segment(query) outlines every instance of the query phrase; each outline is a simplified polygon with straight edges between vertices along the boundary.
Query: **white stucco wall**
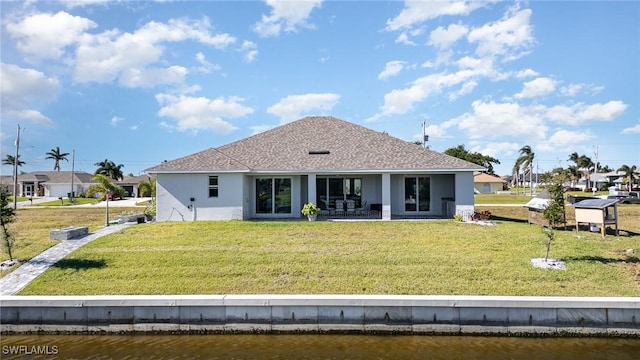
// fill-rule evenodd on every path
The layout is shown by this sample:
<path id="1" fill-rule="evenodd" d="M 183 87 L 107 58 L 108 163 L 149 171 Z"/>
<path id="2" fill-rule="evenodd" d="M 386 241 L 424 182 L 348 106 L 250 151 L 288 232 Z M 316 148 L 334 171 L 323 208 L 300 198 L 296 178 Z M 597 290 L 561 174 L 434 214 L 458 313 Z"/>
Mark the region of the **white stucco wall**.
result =
<path id="1" fill-rule="evenodd" d="M 196 174 L 157 174 L 157 221 L 183 221 L 243 219 L 243 200 L 245 196 L 244 176 L 240 174 L 198 173 Z M 218 176 L 219 192 L 218 197 L 209 197 L 209 176 Z"/>

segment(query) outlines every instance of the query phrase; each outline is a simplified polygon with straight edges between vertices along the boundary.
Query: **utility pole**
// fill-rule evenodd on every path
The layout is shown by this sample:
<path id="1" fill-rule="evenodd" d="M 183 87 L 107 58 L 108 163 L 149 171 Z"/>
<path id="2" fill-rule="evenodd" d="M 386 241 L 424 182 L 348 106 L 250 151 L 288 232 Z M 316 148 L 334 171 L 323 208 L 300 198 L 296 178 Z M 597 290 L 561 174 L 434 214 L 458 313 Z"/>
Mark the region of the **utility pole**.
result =
<path id="1" fill-rule="evenodd" d="M 595 196 L 595 192 L 599 189 L 597 189 L 597 183 L 598 165 L 598 145 L 596 145 L 595 148 L 595 155 L 594 174 L 594 180 L 593 193 Z"/>
<path id="2" fill-rule="evenodd" d="M 18 195 L 17 192 L 18 186 L 17 188 L 18 181 L 17 177 L 18 177 L 19 146 L 20 138 L 20 126 L 18 123 L 17 128 L 17 137 L 15 143 L 16 148 L 14 162 L 14 166 L 13 173 L 14 179 L 13 203 L 14 209 L 17 209 L 17 199 Z"/>
<path id="3" fill-rule="evenodd" d="M 422 140 L 423 148 L 428 148 L 427 143 L 428 139 L 428 135 L 426 133 L 426 118 L 422 123 Z"/>
<path id="4" fill-rule="evenodd" d="M 72 203 L 74 203 L 74 174 L 75 154 L 75 150 L 73 150 L 72 153 L 72 162 L 71 181 L 71 190 L 69 198 L 69 202 Z"/>

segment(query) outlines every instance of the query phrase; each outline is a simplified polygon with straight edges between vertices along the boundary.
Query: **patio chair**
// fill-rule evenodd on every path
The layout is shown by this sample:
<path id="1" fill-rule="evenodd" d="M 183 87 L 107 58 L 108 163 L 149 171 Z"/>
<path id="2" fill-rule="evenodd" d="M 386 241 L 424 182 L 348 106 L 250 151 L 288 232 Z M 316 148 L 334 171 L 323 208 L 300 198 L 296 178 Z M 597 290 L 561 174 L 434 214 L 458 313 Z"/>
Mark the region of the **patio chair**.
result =
<path id="1" fill-rule="evenodd" d="M 368 215 L 366 211 L 366 209 L 367 201 L 364 201 L 361 205 L 361 207 L 356 208 L 356 213 L 357 217 L 359 215 L 365 216 L 363 215 Z"/>
<path id="2" fill-rule="evenodd" d="M 353 200 L 347 200 L 346 203 L 347 207 L 346 212 L 347 216 L 355 215 L 355 210 L 356 212 L 355 205 L 355 201 Z"/>
<path id="3" fill-rule="evenodd" d="M 336 215 L 343 215 L 344 213 L 344 201 L 342 200 L 335 200 L 335 211 Z"/>

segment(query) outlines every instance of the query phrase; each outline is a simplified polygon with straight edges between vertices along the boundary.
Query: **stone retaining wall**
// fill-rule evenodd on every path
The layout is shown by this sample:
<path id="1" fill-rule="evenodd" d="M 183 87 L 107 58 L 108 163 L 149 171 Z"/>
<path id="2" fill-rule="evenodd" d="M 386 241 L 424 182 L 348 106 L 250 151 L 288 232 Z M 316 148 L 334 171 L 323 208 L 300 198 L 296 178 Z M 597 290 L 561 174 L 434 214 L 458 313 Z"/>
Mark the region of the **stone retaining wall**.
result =
<path id="1" fill-rule="evenodd" d="M 56 229 L 50 231 L 50 240 L 65 240 L 81 238 L 88 235 L 88 227 L 68 227 L 66 228 Z"/>
<path id="2" fill-rule="evenodd" d="M 171 296 L 0 296 L 2 333 L 61 332 L 83 333 L 156 332 L 312 332 L 405 333 L 422 334 L 528 336 L 609 336 L 640 337 L 640 298 L 519 297 L 447 296 L 367 296 L 345 295 L 201 295 Z"/>

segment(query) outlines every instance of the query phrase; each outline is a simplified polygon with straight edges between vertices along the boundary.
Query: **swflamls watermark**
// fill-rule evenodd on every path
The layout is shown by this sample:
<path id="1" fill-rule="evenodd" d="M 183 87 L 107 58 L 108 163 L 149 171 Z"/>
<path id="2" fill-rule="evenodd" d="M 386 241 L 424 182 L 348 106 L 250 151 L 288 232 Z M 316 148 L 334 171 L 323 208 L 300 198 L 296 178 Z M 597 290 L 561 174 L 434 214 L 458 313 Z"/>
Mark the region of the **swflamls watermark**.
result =
<path id="1" fill-rule="evenodd" d="M 57 345 L 50 346 L 48 345 L 43 346 L 21 345 L 2 345 L 2 355 L 59 355 L 59 349 Z"/>

